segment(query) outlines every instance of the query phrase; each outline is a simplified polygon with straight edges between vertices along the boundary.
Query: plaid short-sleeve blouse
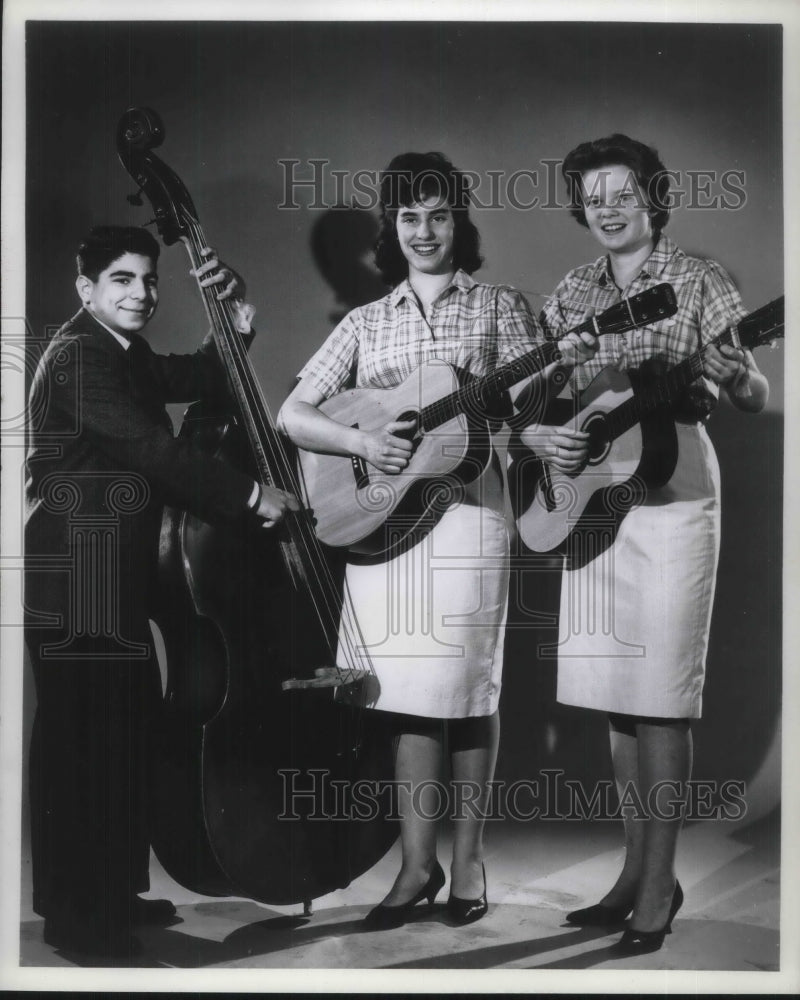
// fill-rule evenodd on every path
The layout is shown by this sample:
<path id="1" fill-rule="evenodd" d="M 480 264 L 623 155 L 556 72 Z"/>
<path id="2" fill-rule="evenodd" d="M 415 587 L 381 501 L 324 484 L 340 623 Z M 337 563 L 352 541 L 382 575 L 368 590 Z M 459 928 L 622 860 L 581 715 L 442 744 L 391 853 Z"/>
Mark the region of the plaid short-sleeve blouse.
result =
<path id="1" fill-rule="evenodd" d="M 671 367 L 698 350 L 746 314 L 738 290 L 725 270 L 715 261 L 688 256 L 667 237 L 662 234 L 653 251 L 624 294 L 629 297 L 661 282 L 667 282 L 674 287 L 679 308 L 674 316 L 649 326 L 619 334 L 610 334 L 600 337 L 598 351 L 591 360 L 574 369 L 570 382 L 574 391 L 582 391 L 606 366 L 624 370 L 638 367 L 647 359 L 661 360 Z M 548 337 L 561 338 L 566 330 L 579 324 L 587 315 L 598 314 L 621 300 L 622 295 L 611 274 L 608 258 L 604 255 L 594 262 L 569 272 L 559 284 L 542 312 L 541 320 Z M 716 399 L 719 390 L 710 380 L 703 380 L 705 387 Z"/>
<path id="2" fill-rule="evenodd" d="M 477 282 L 460 269 L 425 314 L 406 279 L 384 298 L 351 311 L 299 373 L 299 378 L 308 380 L 327 398 L 341 390 L 356 370 L 356 387 L 389 388 L 399 384 L 424 362 L 435 359 L 445 361 L 476 376 L 486 375 L 499 365 L 529 352 L 543 336 L 538 323 L 522 294 L 507 286 L 496 286 Z"/>

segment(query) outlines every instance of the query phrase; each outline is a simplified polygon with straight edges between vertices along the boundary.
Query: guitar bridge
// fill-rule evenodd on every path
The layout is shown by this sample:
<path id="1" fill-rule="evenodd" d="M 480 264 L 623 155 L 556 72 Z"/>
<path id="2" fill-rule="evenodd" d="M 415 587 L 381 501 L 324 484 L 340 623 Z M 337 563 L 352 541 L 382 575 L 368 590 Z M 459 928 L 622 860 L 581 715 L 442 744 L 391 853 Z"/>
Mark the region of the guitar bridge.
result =
<path id="1" fill-rule="evenodd" d="M 356 455 L 351 455 L 350 459 L 357 489 L 365 489 L 369 484 L 369 475 L 367 466 L 365 460 Z M 359 425 L 356 423 L 351 426 L 357 429 Z"/>
<path id="2" fill-rule="evenodd" d="M 313 678 L 292 678 L 282 681 L 281 688 L 283 692 L 309 692 L 313 695 L 338 703 L 363 706 L 375 700 L 376 694 L 373 688 L 373 676 L 371 671 L 357 668 L 343 669 L 335 667 L 323 667 L 315 669 Z"/>
<path id="3" fill-rule="evenodd" d="M 353 471 L 357 489 L 365 489 L 369 484 L 369 477 L 367 467 L 365 461 L 357 455 L 351 455 L 351 464 Z"/>

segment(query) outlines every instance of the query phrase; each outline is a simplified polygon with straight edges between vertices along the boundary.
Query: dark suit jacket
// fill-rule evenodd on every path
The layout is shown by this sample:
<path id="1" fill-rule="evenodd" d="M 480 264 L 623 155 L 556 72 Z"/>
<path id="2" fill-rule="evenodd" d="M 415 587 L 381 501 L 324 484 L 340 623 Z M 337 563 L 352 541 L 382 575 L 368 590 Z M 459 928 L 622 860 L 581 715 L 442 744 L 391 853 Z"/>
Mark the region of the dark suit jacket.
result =
<path id="1" fill-rule="evenodd" d="M 156 355 L 142 337 L 134 336 L 127 351 L 83 309 L 55 334 L 37 368 L 29 396 L 31 438 L 26 475 L 26 604 L 29 624 L 41 623 L 40 613 L 56 614 L 65 626 L 93 614 L 114 615 L 129 638 L 145 638 L 148 600 L 157 553 L 161 511 L 164 504 L 189 511 L 207 522 L 229 521 L 245 514 L 254 480 L 197 448 L 189 439 L 175 438 L 165 404 L 219 396 L 226 393 L 225 377 L 210 337 L 194 355 Z M 105 595 L 94 612 L 84 606 L 89 598 L 97 603 L 97 569 L 103 570 Z"/>

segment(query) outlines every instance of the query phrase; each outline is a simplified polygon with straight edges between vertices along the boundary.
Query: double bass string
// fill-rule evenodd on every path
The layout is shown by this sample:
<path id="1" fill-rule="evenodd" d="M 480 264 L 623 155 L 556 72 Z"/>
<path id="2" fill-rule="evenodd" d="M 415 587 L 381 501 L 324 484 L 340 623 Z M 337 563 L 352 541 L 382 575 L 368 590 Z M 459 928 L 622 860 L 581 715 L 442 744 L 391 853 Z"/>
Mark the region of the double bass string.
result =
<path id="1" fill-rule="evenodd" d="M 211 288 L 202 288 L 204 301 L 211 316 L 219 350 L 224 356 L 235 394 L 239 397 L 243 418 L 251 423 L 250 439 L 255 451 L 261 477 L 270 485 L 277 485 L 299 495 L 298 484 L 289 460 L 277 437 L 277 432 L 269 417 L 269 410 L 261 388 L 255 378 L 242 337 L 235 328 L 229 304 L 219 301 Z M 305 512 L 287 517 L 287 526 L 293 546 L 283 546 L 286 561 L 296 582 L 299 568 L 319 618 L 329 624 L 325 636 L 333 657 L 334 669 L 341 675 L 329 637 L 339 620 L 339 603 L 330 570 Z M 348 665 L 347 676 L 351 680 L 359 669 L 374 673 L 361 630 L 352 610 L 350 596 L 345 586 L 339 640 L 344 649 Z M 191 218 L 189 225 L 192 241 L 187 243 L 194 267 L 203 263 L 198 249 L 207 244 L 198 221 Z M 280 471 L 280 481 L 275 483 L 272 467 Z M 274 463 L 271 467 L 264 452 L 265 444 Z M 356 630 L 361 643 L 357 648 L 352 633 Z M 257 416 L 262 426 L 255 426 Z"/>

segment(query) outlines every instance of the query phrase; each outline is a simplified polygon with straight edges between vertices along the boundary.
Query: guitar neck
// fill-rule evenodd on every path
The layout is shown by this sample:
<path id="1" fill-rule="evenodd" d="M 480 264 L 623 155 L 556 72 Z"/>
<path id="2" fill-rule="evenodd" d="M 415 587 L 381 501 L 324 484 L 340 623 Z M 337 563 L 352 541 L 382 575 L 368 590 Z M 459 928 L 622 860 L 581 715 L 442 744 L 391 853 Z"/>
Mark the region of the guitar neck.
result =
<path id="1" fill-rule="evenodd" d="M 479 417 L 485 415 L 492 402 L 511 386 L 544 369 L 548 365 L 561 359 L 561 354 L 556 341 L 549 341 L 523 356 L 499 367 L 489 374 L 472 380 L 452 393 L 423 408 L 420 414 L 420 428 L 428 432 L 466 412 Z"/>
<path id="2" fill-rule="evenodd" d="M 675 403 L 682 391 L 698 379 L 703 374 L 703 360 L 707 346 L 682 361 L 652 385 L 639 390 L 629 399 L 617 407 L 607 415 L 606 424 L 609 437 L 615 439 L 655 411 L 667 408 Z M 730 328 L 712 342 L 716 346 L 734 343 Z"/>
<path id="3" fill-rule="evenodd" d="M 513 385 L 553 364 L 562 361 L 562 354 L 556 341 L 548 341 L 530 352 L 499 367 L 487 375 L 473 380 L 447 396 L 423 408 L 420 414 L 420 427 L 427 432 L 466 412 L 479 417 L 485 414 L 492 401 Z M 674 293 L 669 285 L 657 287 L 630 300 L 624 300 L 598 316 L 589 318 L 569 331 L 577 334 L 588 332 L 599 336 L 605 333 L 622 332 L 642 323 L 674 314 Z M 648 302 L 649 310 L 643 306 L 642 302 Z"/>
<path id="4" fill-rule="evenodd" d="M 614 440 L 648 415 L 660 409 L 667 409 L 675 403 L 682 392 L 703 375 L 705 354 L 709 346 L 737 346 L 752 347 L 768 341 L 772 337 L 781 336 L 783 328 L 783 297 L 762 307 L 730 327 L 696 352 L 679 363 L 654 383 L 639 390 L 629 399 L 607 414 L 606 425 L 610 440 Z"/>

